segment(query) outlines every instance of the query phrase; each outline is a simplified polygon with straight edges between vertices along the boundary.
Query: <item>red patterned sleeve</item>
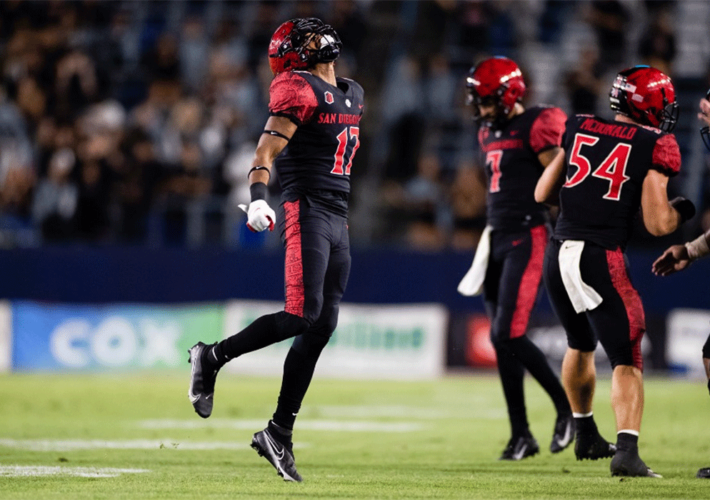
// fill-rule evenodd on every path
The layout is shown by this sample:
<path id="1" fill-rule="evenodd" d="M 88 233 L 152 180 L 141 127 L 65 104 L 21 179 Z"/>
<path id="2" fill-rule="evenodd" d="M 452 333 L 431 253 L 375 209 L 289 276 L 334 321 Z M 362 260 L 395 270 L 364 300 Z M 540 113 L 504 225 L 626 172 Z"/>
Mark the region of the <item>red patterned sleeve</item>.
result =
<path id="1" fill-rule="evenodd" d="M 292 72 L 283 72 L 276 76 L 272 82 L 270 88 L 270 94 L 269 111 L 271 116 L 282 116 L 289 119 L 299 126 L 306 122 L 308 122 L 313 115 L 318 105 L 317 99 L 313 90 L 309 83 L 302 77 L 296 73 Z"/>
<path id="2" fill-rule="evenodd" d="M 560 147 L 562 137 L 565 131 L 566 115 L 561 109 L 554 107 L 546 109 L 540 113 L 533 123 L 530 133 L 530 145 L 533 151 L 537 154 L 554 147 Z"/>
<path id="3" fill-rule="evenodd" d="M 670 177 L 677 175 L 680 171 L 681 159 L 679 147 L 674 135 L 670 134 L 664 134 L 656 142 L 654 147 L 652 159 L 652 168 Z"/>

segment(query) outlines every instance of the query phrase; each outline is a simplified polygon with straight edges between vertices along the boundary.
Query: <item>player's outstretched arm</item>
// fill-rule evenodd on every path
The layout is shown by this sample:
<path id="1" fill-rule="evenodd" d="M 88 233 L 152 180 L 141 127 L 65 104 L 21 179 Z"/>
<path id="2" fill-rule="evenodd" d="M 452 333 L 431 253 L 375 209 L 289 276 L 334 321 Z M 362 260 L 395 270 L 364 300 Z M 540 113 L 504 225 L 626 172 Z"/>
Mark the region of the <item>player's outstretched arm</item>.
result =
<path id="1" fill-rule="evenodd" d="M 682 245 L 674 245 L 667 249 L 652 265 L 652 271 L 657 275 L 662 276 L 666 276 L 682 270 L 686 268 L 694 261 L 706 255 L 710 254 L 710 248 L 708 244 L 708 239 L 710 236 L 710 230 L 695 239 Z"/>
<path id="2" fill-rule="evenodd" d="M 267 185 L 271 177 L 271 170 L 274 160 L 283 150 L 297 129 L 297 125 L 287 118 L 278 116 L 272 116 L 268 119 L 265 129 L 258 142 L 252 168 L 249 173 L 251 201 L 246 211 L 248 216 L 247 227 L 254 232 L 260 232 L 266 229 L 273 231 L 276 220 L 275 213 L 265 200 L 267 192 Z"/>
<path id="3" fill-rule="evenodd" d="M 558 147 L 541 153 L 538 157 L 545 168 L 535 188 L 534 197 L 538 203 L 558 204 L 559 192 L 564 181 L 565 159 L 565 151 Z"/>
<path id="4" fill-rule="evenodd" d="M 658 276 L 667 276 L 669 275 L 687 268 L 690 263 L 686 247 L 683 245 L 674 245 L 665 250 L 665 251 L 652 265 L 652 272 Z"/>

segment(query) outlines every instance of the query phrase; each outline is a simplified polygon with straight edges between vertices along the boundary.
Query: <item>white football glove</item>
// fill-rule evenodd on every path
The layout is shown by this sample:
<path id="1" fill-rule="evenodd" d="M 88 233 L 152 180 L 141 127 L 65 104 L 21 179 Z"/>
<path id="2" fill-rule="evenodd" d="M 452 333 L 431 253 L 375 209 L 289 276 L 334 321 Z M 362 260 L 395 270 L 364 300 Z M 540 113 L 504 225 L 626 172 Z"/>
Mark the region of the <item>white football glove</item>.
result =
<path id="1" fill-rule="evenodd" d="M 244 205 L 239 205 L 240 208 L 247 213 L 248 219 L 246 225 L 253 232 L 262 232 L 268 228 L 270 232 L 273 231 L 276 219 L 274 211 L 269 206 L 264 199 L 254 201 L 249 204 L 248 208 Z"/>

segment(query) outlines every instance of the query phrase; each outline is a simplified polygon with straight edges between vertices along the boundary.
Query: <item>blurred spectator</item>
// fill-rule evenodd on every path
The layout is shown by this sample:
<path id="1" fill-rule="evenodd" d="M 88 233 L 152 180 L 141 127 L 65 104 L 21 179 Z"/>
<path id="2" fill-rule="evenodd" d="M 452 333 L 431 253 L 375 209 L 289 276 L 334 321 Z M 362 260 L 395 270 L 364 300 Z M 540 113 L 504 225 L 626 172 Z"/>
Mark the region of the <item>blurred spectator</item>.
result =
<path id="1" fill-rule="evenodd" d="M 565 19 L 567 19 L 567 13 L 572 3 L 567 0 L 545 0 L 543 11 L 539 21 L 539 40 L 543 43 L 550 45 L 554 45 L 560 42 Z"/>
<path id="2" fill-rule="evenodd" d="M 418 161 L 416 174 L 403 184 L 395 183 L 388 184 L 382 192 L 383 199 L 385 206 L 393 215 L 397 225 L 404 229 L 404 239 L 407 244 L 414 248 L 425 250 L 435 250 L 443 248 L 446 244 L 446 240 L 442 227 L 442 219 L 446 216 L 442 213 L 445 201 L 444 194 L 445 190 L 441 178 L 441 165 L 437 156 L 427 152 Z"/>
<path id="3" fill-rule="evenodd" d="M 569 98 L 572 114 L 593 114 L 597 112 L 597 103 L 601 92 L 606 89 L 602 79 L 603 71 L 599 61 L 598 52 L 595 48 L 587 47 L 582 49 L 580 55 L 577 59 L 577 67 L 565 75 L 565 87 Z"/>
<path id="4" fill-rule="evenodd" d="M 470 162 L 463 162 L 456 171 L 456 175 L 449 189 L 449 197 L 451 206 L 453 222 L 451 245 L 453 249 L 461 251 L 473 250 L 477 245 L 486 223 L 485 213 L 487 189 L 483 171 Z"/>
<path id="5" fill-rule="evenodd" d="M 639 55 L 644 63 L 648 65 L 656 68 L 668 75 L 672 75 L 672 64 L 676 54 L 676 38 L 672 28 L 671 15 L 669 11 L 665 10 L 658 10 L 642 37 L 639 46 Z"/>
<path id="6" fill-rule="evenodd" d="M 40 180 L 37 186 L 32 209 L 32 215 L 35 222 L 41 229 L 42 236 L 45 241 L 69 241 L 75 236 L 75 217 L 78 201 L 79 190 L 71 179 L 71 175 L 76 163 L 76 158 L 73 151 L 68 148 L 63 148 L 56 151 L 50 159 L 47 177 Z"/>
<path id="7" fill-rule="evenodd" d="M 586 18 L 596 32 L 598 44 L 601 54 L 601 60 L 605 65 L 605 69 L 615 69 L 624 61 L 626 50 L 626 30 L 629 19 L 629 12 L 619 0 L 593 0 L 586 14 Z"/>

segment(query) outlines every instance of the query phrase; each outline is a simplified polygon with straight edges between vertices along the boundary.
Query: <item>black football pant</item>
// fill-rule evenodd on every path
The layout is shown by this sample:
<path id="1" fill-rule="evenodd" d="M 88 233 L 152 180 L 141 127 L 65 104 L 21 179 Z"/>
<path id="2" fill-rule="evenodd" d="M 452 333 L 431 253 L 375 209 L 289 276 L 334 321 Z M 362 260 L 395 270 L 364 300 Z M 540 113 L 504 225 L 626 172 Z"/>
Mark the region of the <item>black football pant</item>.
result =
<path id="1" fill-rule="evenodd" d="M 603 299 L 602 303 L 594 309 L 580 313 L 576 312 L 570 300 L 561 278 L 558 254 L 563 241 L 552 239 L 548 246 L 545 259 L 544 278 L 551 304 L 567 334 L 569 347 L 583 352 L 591 352 L 596 349 L 597 341 L 601 342 L 613 367 L 620 365 L 634 366 L 643 370 L 643 360 L 641 352 L 641 341 L 645 331 L 645 316 L 640 296 L 630 281 L 625 255 L 620 249 L 610 250 L 586 241 L 579 261 L 582 281 L 594 289 Z"/>
<path id="2" fill-rule="evenodd" d="M 286 302 L 285 313 L 304 318 L 310 326 L 297 336 L 285 360 L 282 384 L 276 411 L 273 418 L 276 424 L 291 429 L 313 375 L 318 358 L 337 326 L 339 305 L 347 284 L 351 263 L 347 218 L 310 205 L 307 199 L 301 198 L 293 202 L 287 201 L 282 205 L 284 210 L 282 237 L 286 250 L 285 281 Z"/>
<path id="3" fill-rule="evenodd" d="M 523 232 L 509 232 L 493 231 L 491 235 L 491 250 L 484 285 L 484 300 L 491 323 L 491 340 L 496 351 L 498 368 L 506 400 L 513 437 L 529 435 L 524 395 L 524 373 L 526 368 L 550 396 L 558 412 L 563 414 L 571 411 L 564 391 L 556 375 L 550 367 L 544 354 L 525 334 L 541 283 L 544 254 L 549 232 L 548 226 L 540 225 Z"/>
<path id="4" fill-rule="evenodd" d="M 305 197 L 283 202 L 279 220 L 279 227 L 285 250 L 285 304 L 284 311 L 260 317 L 242 331 L 220 343 L 221 354 L 227 360 L 289 338 L 296 337 L 285 361 L 282 385 L 274 420 L 281 427 L 292 429 L 298 412 L 313 375 L 318 358 L 337 326 L 339 305 L 347 283 L 351 264 L 347 218 L 310 204 Z"/>

